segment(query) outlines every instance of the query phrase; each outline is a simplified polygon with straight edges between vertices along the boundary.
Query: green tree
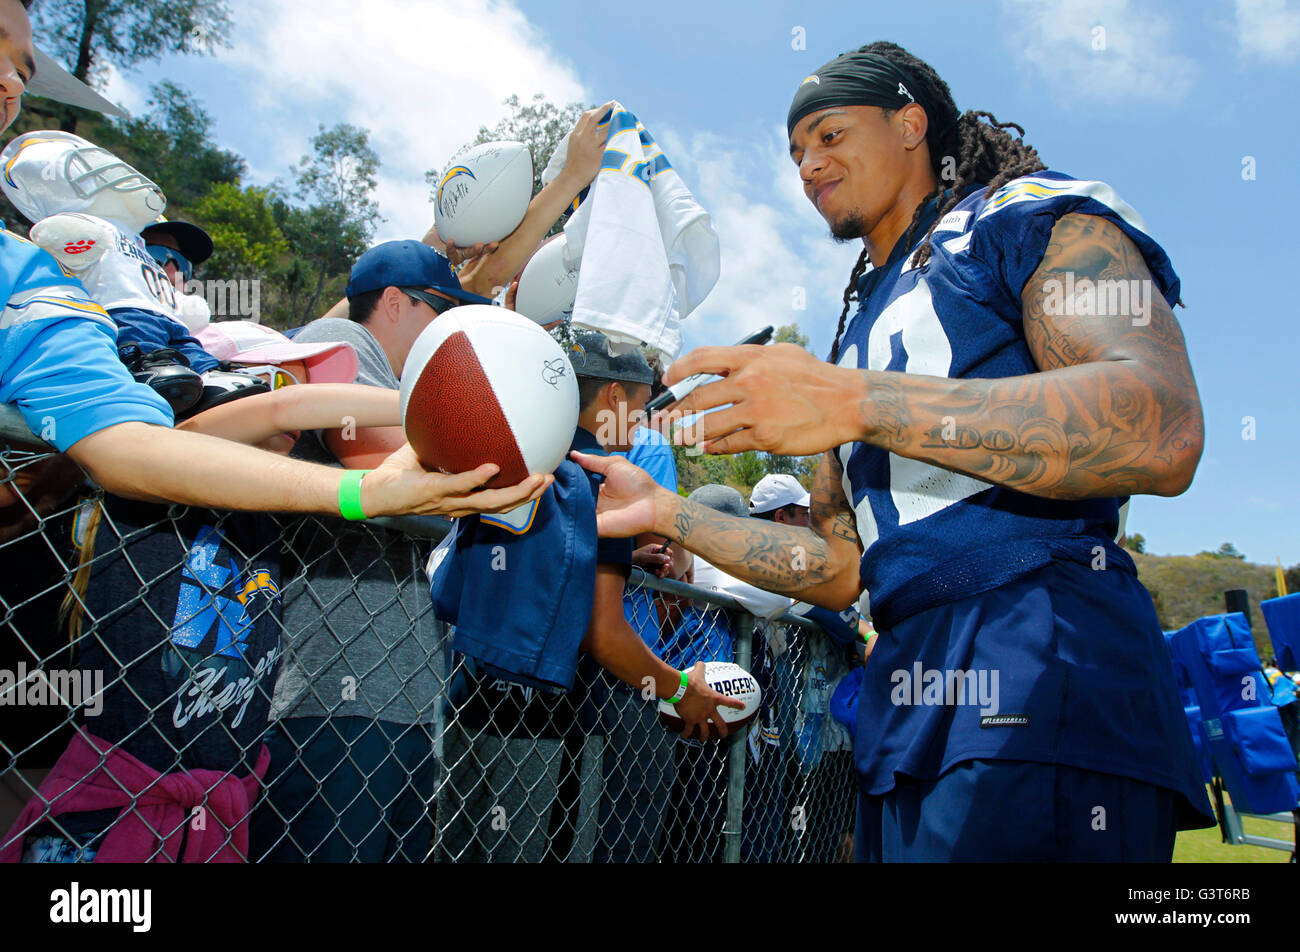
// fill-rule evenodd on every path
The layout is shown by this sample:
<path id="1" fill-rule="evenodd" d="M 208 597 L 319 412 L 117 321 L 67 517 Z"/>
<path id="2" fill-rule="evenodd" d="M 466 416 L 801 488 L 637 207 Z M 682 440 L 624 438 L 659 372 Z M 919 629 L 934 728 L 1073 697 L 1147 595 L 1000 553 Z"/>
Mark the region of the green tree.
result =
<path id="1" fill-rule="evenodd" d="M 512 95 L 502 103 L 511 111 L 491 129 L 481 126 L 474 140 L 465 146 L 461 151 L 483 143 L 502 140 L 524 142 L 532 154 L 534 176 L 533 191 L 534 196 L 542 188 L 541 175 L 556 148 L 588 107 L 576 102 L 560 107 L 546 99 L 543 93 L 535 93 L 530 104 L 522 104 L 518 95 Z M 429 169 L 425 175 L 431 189 L 431 200 L 435 199 L 441 169 Z"/>
<path id="2" fill-rule="evenodd" d="M 1232 559 L 1240 561 L 1246 560 L 1244 554 L 1240 553 L 1233 544 L 1229 542 L 1225 542 L 1220 546 L 1218 550 L 1212 552 L 1207 550 L 1202 551 L 1197 555 L 1220 559 Z"/>
<path id="3" fill-rule="evenodd" d="M 1146 544 L 1144 536 L 1136 533 L 1126 534 L 1124 547 L 1134 552 L 1141 553 L 1145 553 L 1146 549 Z"/>
<path id="4" fill-rule="evenodd" d="M 732 479 L 749 490 L 768 473 L 768 464 L 765 455 L 751 450 L 731 456 Z"/>
<path id="5" fill-rule="evenodd" d="M 810 338 L 802 332 L 797 323 L 783 325 L 776 330 L 773 339 L 773 343 L 792 343 L 806 350 L 810 350 Z"/>
<path id="6" fill-rule="evenodd" d="M 37 0 L 33 9 L 36 32 L 48 46 L 51 53 L 69 65 L 74 76 L 92 85 L 100 84 L 107 64 L 124 70 L 144 62 L 156 60 L 169 53 L 209 53 L 219 46 L 228 46 L 231 22 L 228 0 Z M 68 107 L 64 112 L 62 129 L 74 132 L 86 112 Z"/>
<path id="7" fill-rule="evenodd" d="M 283 276 L 290 320 L 303 323 L 318 316 L 316 309 L 326 289 L 342 283 L 356 258 L 365 251 L 381 218 L 372 197 L 380 161 L 368 142 L 368 130 L 341 123 L 328 130 L 322 125 L 312 141 L 313 155 L 303 157 L 295 170 L 296 198 L 304 204 L 291 208 L 285 200 L 278 204 L 277 223 L 294 252 L 297 263 L 290 263 Z"/>
<path id="8" fill-rule="evenodd" d="M 317 309 L 327 287 L 346 275 L 357 258 L 366 250 L 368 239 L 359 223 L 348 220 L 338 206 L 316 205 L 306 208 L 289 208 L 280 222 L 281 230 L 295 252 L 295 259 L 282 276 L 288 301 L 289 321 L 304 324 L 318 316 Z"/>
<path id="9" fill-rule="evenodd" d="M 328 206 L 336 208 L 343 217 L 362 231 L 368 240 L 379 221 L 378 209 L 371 196 L 376 186 L 376 177 L 380 161 L 368 142 L 368 130 L 343 123 L 327 130 L 324 125 L 319 126 L 318 134 L 311 139 L 314 155 L 302 157 L 295 173 L 298 198 L 313 206 Z"/>
<path id="10" fill-rule="evenodd" d="M 165 81 L 151 87 L 150 113 L 138 118 L 104 125 L 96 134 L 94 141 L 152 178 L 163 190 L 168 200 L 167 216 L 177 219 L 216 184 L 239 184 L 246 169 L 245 161 L 238 154 L 218 148 L 212 138 L 212 120 L 195 97 L 175 83 Z"/>
<path id="11" fill-rule="evenodd" d="M 192 218 L 209 232 L 215 243 L 215 253 L 203 267 L 205 273 L 227 280 L 237 278 L 265 279 L 274 277 L 288 251 L 288 245 L 275 219 L 271 195 L 267 189 L 255 187 L 240 189 L 237 185 L 223 182 L 213 186 L 192 208 Z"/>
<path id="12" fill-rule="evenodd" d="M 193 204 L 213 186 L 220 183 L 238 184 L 247 169 L 243 157 L 218 147 L 212 138 L 212 120 L 195 97 L 173 82 L 163 82 L 152 86 L 148 113 L 125 121 L 111 120 L 98 114 L 86 113 L 78 134 L 105 148 L 156 182 L 169 200 L 166 214 L 171 218 L 187 218 Z M 25 104 L 13 129 L 15 135 L 59 125 L 58 109 L 42 108 L 41 104 L 57 106 L 39 98 Z M 16 223 L 25 221 L 15 210 L 9 217 Z"/>

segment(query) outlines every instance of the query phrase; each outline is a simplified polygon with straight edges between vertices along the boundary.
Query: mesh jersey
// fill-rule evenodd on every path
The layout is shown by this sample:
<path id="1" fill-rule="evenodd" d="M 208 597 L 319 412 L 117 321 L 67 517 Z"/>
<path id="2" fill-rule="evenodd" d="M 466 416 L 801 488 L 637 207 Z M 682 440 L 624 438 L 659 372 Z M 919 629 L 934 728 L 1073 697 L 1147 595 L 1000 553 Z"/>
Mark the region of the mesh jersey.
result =
<path id="1" fill-rule="evenodd" d="M 174 320 L 180 320 L 175 292 L 165 272 L 146 250 L 144 239 L 136 234 L 129 233 L 105 219 L 93 219 L 112 229 L 114 240 L 106 242 L 101 256 L 94 265 L 79 274 L 91 298 L 108 310 L 130 307 L 161 314 Z"/>
<path id="2" fill-rule="evenodd" d="M 1098 216 L 1116 223 L 1139 248 L 1155 280 L 1156 289 L 1116 288 L 1115 292 L 1161 294 L 1170 305 L 1179 298 L 1179 281 L 1165 252 L 1147 234 L 1142 218 L 1105 184 L 1047 171 L 1014 180 L 986 199 L 984 186 L 976 186 L 940 221 L 930 239 L 933 257 L 921 268 L 912 267 L 912 255 L 935 216 L 933 202 L 915 233 L 921 236 L 911 248 L 896 247 L 885 265 L 864 275 L 858 285 L 860 308 L 844 333 L 838 364 L 866 369 L 902 371 L 947 378 L 1001 378 L 1037 372 L 1022 330 L 1020 292 L 1040 263 L 1055 221 L 1069 212 Z M 1092 561 L 1101 545 L 1110 566 L 1134 570 L 1131 560 L 1114 542 L 1122 499 L 1054 500 L 1035 497 L 858 442 L 839 447 L 846 497 L 851 500 L 864 550 L 859 570 L 878 626 L 889 627 L 921 610 L 993 589 L 1055 560 Z"/>

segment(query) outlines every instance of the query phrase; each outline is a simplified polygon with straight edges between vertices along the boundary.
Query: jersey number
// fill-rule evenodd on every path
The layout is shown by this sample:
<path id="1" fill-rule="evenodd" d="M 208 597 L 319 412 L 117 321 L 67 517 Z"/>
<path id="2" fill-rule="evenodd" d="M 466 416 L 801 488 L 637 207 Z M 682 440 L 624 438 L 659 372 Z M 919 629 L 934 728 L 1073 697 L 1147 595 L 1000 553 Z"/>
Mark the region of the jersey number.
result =
<path id="1" fill-rule="evenodd" d="M 165 306 L 174 312 L 177 306 L 177 301 L 174 288 L 168 279 L 166 273 L 142 261 L 141 268 L 145 283 L 151 293 Z"/>
<path id="2" fill-rule="evenodd" d="M 890 303 L 873 325 L 868 339 L 866 368 L 873 370 L 889 369 L 931 376 L 948 377 L 952 362 L 952 346 L 934 309 L 930 291 L 924 279 L 917 275 L 916 286 Z M 953 471 L 890 453 L 890 497 L 897 511 L 899 527 L 918 521 L 988 488 L 991 484 Z M 870 510 L 869 497 L 865 495 L 856 509 L 859 535 L 865 548 L 878 538 L 877 515 Z M 853 499 L 848 481 L 848 463 L 856 444 L 846 444 L 838 450 L 844 472 L 846 498 Z M 859 366 L 857 344 L 849 346 L 839 361 L 840 366 Z M 890 366 L 898 349 L 904 356 L 903 366 Z"/>

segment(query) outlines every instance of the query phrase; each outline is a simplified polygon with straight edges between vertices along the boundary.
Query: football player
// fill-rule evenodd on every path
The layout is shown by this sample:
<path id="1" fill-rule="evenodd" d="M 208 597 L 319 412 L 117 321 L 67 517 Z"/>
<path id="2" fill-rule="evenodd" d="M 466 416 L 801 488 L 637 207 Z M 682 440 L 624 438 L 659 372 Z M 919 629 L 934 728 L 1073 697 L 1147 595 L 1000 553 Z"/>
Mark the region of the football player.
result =
<path id="1" fill-rule="evenodd" d="M 1170 860 L 1176 829 L 1212 825 L 1160 625 L 1130 558 L 1115 543 L 1120 505 L 1131 493 L 1178 495 L 1190 485 L 1203 444 L 1202 409 L 1173 307 L 1179 297 L 1179 277 L 1137 213 L 1106 185 L 1046 170 L 1035 151 L 987 112 L 958 112 L 948 87 L 930 66 L 893 43 L 872 43 L 828 63 L 798 86 L 788 117 L 789 147 L 807 196 L 838 240 L 862 240 L 828 366 L 795 346 L 700 348 L 670 367 L 669 384 L 701 372 L 723 375 L 676 405 L 682 415 L 710 410 L 683 439 L 711 452 L 825 453 L 811 497 L 810 529 L 727 517 L 655 489 L 635 468 L 608 458 L 581 458 L 605 477 L 598 510 L 602 535 L 662 532 L 728 573 L 768 590 L 842 610 L 866 588 L 879 637 L 862 687 L 855 752 L 860 784 L 858 860 Z"/>

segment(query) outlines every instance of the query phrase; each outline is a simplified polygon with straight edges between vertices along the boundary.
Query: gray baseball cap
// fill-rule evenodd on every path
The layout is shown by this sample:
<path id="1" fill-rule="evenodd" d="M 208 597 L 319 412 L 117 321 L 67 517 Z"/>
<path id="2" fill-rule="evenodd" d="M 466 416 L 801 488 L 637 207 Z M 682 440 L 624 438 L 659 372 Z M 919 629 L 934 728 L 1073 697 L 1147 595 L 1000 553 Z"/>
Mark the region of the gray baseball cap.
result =
<path id="1" fill-rule="evenodd" d="M 654 379 L 654 374 L 642 352 L 635 348 L 616 356 L 611 353 L 608 338 L 603 334 L 596 331 L 574 328 L 573 342 L 568 347 L 568 355 L 577 376 L 651 385 Z"/>
<path id="2" fill-rule="evenodd" d="M 688 499 L 716 511 L 742 518 L 750 517 L 743 497 L 736 489 L 720 484 L 709 484 L 697 488 L 689 494 Z"/>

